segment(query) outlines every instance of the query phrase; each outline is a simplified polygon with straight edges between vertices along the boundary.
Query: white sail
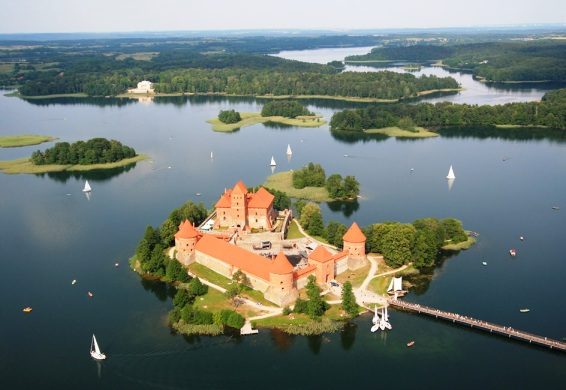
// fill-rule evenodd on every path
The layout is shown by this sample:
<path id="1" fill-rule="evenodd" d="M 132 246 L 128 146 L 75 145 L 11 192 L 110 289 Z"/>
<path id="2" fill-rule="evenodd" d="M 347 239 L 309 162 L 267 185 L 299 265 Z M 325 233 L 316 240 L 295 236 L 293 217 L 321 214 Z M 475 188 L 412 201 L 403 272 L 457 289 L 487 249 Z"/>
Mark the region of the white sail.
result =
<path id="1" fill-rule="evenodd" d="M 402 277 L 398 277 L 400 278 L 393 278 L 393 287 L 394 291 L 401 291 L 403 290 L 402 285 Z"/>
<path id="2" fill-rule="evenodd" d="M 94 333 L 93 336 L 92 343 L 94 347 L 94 352 L 97 352 L 95 353 L 100 354 L 100 350 L 96 339 Z"/>
<path id="3" fill-rule="evenodd" d="M 377 310 L 377 306 L 375 306 L 374 311 L 374 316 L 372 320 L 373 325 L 374 324 L 378 324 L 379 320 L 380 320 Z"/>
<path id="4" fill-rule="evenodd" d="M 270 166 L 276 166 L 276 163 L 273 156 L 271 158 Z"/>
<path id="5" fill-rule="evenodd" d="M 449 172 L 447 176 L 445 177 L 448 179 L 454 179 L 456 178 L 454 173 L 452 165 L 450 165 Z"/>
<path id="6" fill-rule="evenodd" d="M 211 150 L 210 157 L 212 160 L 214 157 L 213 153 Z"/>
<path id="7" fill-rule="evenodd" d="M 385 321 L 389 321 L 388 312 L 387 305 L 384 309 L 384 319 Z"/>
<path id="8" fill-rule="evenodd" d="M 292 155 L 292 151 L 289 143 L 287 149 L 286 154 L 288 155 Z"/>
<path id="9" fill-rule="evenodd" d="M 388 292 L 392 290 L 393 290 L 393 288 L 394 278 L 392 278 L 389 285 L 387 290 Z"/>
<path id="10" fill-rule="evenodd" d="M 85 185 L 83 191 L 84 192 L 90 192 L 92 190 L 90 185 L 88 181 L 89 180 L 86 180 Z"/>

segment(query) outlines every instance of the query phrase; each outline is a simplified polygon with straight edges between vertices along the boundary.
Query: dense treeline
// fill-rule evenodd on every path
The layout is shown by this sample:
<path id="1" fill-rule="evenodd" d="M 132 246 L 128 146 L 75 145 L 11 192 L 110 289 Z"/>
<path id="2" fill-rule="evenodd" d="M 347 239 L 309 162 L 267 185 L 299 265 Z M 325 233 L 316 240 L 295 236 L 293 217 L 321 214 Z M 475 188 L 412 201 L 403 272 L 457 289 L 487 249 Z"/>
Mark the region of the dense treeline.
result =
<path id="1" fill-rule="evenodd" d="M 133 148 L 123 145 L 119 141 L 100 138 L 94 138 L 85 142 L 80 141 L 70 144 L 67 142 L 60 142 L 42 152 L 38 150 L 32 153 L 31 160 L 35 165 L 56 164 L 68 165 L 71 164 L 79 164 L 83 165 L 103 163 L 112 163 L 127 158 L 135 157 L 136 153 Z"/>
<path id="2" fill-rule="evenodd" d="M 513 81 L 566 81 L 566 43 L 555 40 L 537 40 L 524 42 L 493 42 L 443 46 L 435 45 L 420 45 L 400 47 L 374 48 L 370 54 L 346 57 L 346 61 L 418 61 L 425 62 L 435 60 L 442 60 L 444 64 L 452 68 L 468 70 L 473 72 L 475 76 L 494 82 Z"/>
<path id="3" fill-rule="evenodd" d="M 405 224 L 397 222 L 387 222 L 369 225 L 363 229 L 366 239 L 366 251 L 382 254 L 388 266 L 397 267 L 411 262 L 416 269 L 432 267 L 437 264 L 442 247 L 447 244 L 455 244 L 467 241 L 468 237 L 463 228 L 461 222 L 453 218 L 440 219 L 432 218 L 417 219 L 411 224 Z M 333 245 L 339 248 L 343 248 L 343 237 L 348 228 L 342 223 L 331 221 L 325 227 L 320 208 L 317 204 L 297 201 L 295 206 L 301 226 L 311 235 L 321 237 L 327 240 L 329 244 Z"/>
<path id="4" fill-rule="evenodd" d="M 219 112 L 218 119 L 222 122 L 228 124 L 236 123 L 240 121 L 241 121 L 241 117 L 240 113 L 232 109 L 230 110 L 222 110 Z"/>
<path id="5" fill-rule="evenodd" d="M 374 106 L 353 110 L 347 110 L 335 113 L 332 118 L 330 124 L 332 130 L 336 130 L 360 132 L 367 129 L 402 125 L 407 118 L 419 126 L 431 128 L 458 126 L 458 127 L 477 126 L 509 125 L 526 126 L 543 126 L 559 129 L 566 129 L 566 88 L 546 93 L 541 102 L 513 103 L 502 105 L 476 105 L 445 103 L 438 103 L 434 104 L 424 103 L 412 105 L 399 104 L 387 106 Z"/>
<path id="6" fill-rule="evenodd" d="M 327 179 L 325 171 L 320 164 L 315 164 L 311 162 L 304 167 L 293 171 L 292 178 L 293 188 L 302 189 L 306 187 L 325 187 L 329 194 L 330 198 L 335 199 L 350 199 L 355 198 L 359 194 L 360 188 L 359 182 L 357 180 L 354 176 L 347 176 L 343 178 L 340 174 L 332 174 Z"/>
<path id="7" fill-rule="evenodd" d="M 386 99 L 399 99 L 417 96 L 419 92 L 430 90 L 459 88 L 458 84 L 452 77 L 442 78 L 434 76 L 426 76 L 416 77 L 410 74 L 402 74 L 391 72 L 346 72 L 335 74 L 308 72 L 285 72 L 277 70 L 257 70 L 231 68 L 210 70 L 196 69 L 180 69 L 163 72 L 159 75 L 159 79 L 155 86 L 156 92 L 171 93 L 221 93 L 241 95 L 272 95 L 276 96 L 299 95 L 315 95 Z"/>
<path id="8" fill-rule="evenodd" d="M 439 254 L 441 247 L 447 244 L 454 244 L 466 241 L 468 238 L 463 229 L 461 222 L 452 218 L 448 218 L 440 220 L 433 218 L 424 218 L 415 221 L 411 224 L 404 224 L 396 222 L 388 222 L 370 225 L 363 229 L 367 239 L 366 248 L 368 252 L 381 253 L 389 266 L 396 267 L 412 262 L 414 267 L 419 268 L 434 266 L 439 258 Z"/>
<path id="9" fill-rule="evenodd" d="M 309 110 L 300 103 L 296 101 L 292 100 L 274 100 L 269 102 L 264 105 L 261 112 L 261 116 L 265 117 L 274 116 L 281 116 L 289 118 L 295 118 L 299 116 L 313 115 Z"/>

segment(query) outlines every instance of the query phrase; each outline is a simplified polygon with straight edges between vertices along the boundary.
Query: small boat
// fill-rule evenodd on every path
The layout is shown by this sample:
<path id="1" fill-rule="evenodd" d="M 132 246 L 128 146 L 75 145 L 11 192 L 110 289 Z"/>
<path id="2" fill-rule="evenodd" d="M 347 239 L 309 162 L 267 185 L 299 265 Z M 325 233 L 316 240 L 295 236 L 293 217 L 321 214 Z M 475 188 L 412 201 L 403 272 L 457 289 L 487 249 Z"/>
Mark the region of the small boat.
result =
<path id="1" fill-rule="evenodd" d="M 456 178 L 454 173 L 452 165 L 450 165 L 449 171 L 447 177 L 446 175 L 446 179 L 447 179 L 451 180 Z"/>
<path id="2" fill-rule="evenodd" d="M 342 155 L 345 157 L 349 157 L 349 155 L 347 154 Z"/>
<path id="3" fill-rule="evenodd" d="M 371 327 L 370 331 L 373 333 L 377 331 L 378 329 L 379 331 L 379 324 L 375 324 Z"/>
<path id="4" fill-rule="evenodd" d="M 514 249 L 510 249 L 509 252 L 510 256 L 515 257 L 516 255 L 516 250 Z"/>
<path id="5" fill-rule="evenodd" d="M 168 169 L 171 169 L 173 167 L 169 166 L 168 165 Z"/>
<path id="6" fill-rule="evenodd" d="M 555 210 L 560 210 L 560 207 L 558 206 L 553 206 L 552 209 Z"/>
<path id="7" fill-rule="evenodd" d="M 292 155 L 292 151 L 289 143 L 287 149 L 286 154 L 288 155 Z"/>
<path id="8" fill-rule="evenodd" d="M 24 313 L 28 313 L 32 312 L 32 308 L 30 307 L 26 307 L 22 310 Z"/>
<path id="9" fill-rule="evenodd" d="M 525 308 L 518 310 L 522 313 L 525 313 L 530 312 L 530 309 L 526 308 Z"/>
<path id="10" fill-rule="evenodd" d="M 89 291 L 88 290 L 87 296 L 88 294 L 88 297 L 92 298 L 93 297 L 93 293 Z"/>
<path id="11" fill-rule="evenodd" d="M 89 180 L 86 180 L 85 185 L 82 191 L 86 193 L 88 193 L 92 191 L 92 189 L 88 181 Z"/>
<path id="12" fill-rule="evenodd" d="M 270 166 L 275 166 L 277 165 L 275 161 L 273 155 L 271 158 Z"/>
<path id="13" fill-rule="evenodd" d="M 521 236 L 518 238 L 522 241 L 525 239 L 523 238 L 525 237 Z"/>
<path id="14" fill-rule="evenodd" d="M 483 266 L 487 266 L 487 262 L 483 261 L 485 262 L 482 262 L 482 264 Z"/>
<path id="15" fill-rule="evenodd" d="M 416 341 L 409 341 L 406 345 L 408 346 L 406 347 L 410 347 L 414 346 L 415 342 Z"/>
<path id="16" fill-rule="evenodd" d="M 201 193 L 198 192 L 194 195 L 198 196 L 201 196 Z"/>
<path id="17" fill-rule="evenodd" d="M 414 168 L 410 168 L 410 172 L 413 172 L 414 170 Z"/>
<path id="18" fill-rule="evenodd" d="M 106 355 L 101 352 L 94 334 L 93 335 L 91 343 L 90 352 L 91 357 L 92 357 L 97 360 L 102 360 L 106 359 Z"/>
<path id="19" fill-rule="evenodd" d="M 214 157 L 213 153 L 211 150 L 210 157 L 212 160 Z"/>
<path id="20" fill-rule="evenodd" d="M 75 285 L 77 282 L 76 278 L 75 280 L 74 278 L 71 283 L 73 285 Z"/>
<path id="21" fill-rule="evenodd" d="M 117 261 L 115 264 L 115 267 L 119 267 L 119 263 Z"/>

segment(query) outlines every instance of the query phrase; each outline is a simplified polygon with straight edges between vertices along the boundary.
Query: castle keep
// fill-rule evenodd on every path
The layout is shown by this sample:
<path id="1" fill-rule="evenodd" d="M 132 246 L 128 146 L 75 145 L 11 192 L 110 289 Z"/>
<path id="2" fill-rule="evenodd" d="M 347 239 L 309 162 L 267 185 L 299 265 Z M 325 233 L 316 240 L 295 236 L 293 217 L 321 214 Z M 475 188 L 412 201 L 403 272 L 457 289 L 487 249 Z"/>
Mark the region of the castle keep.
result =
<path id="1" fill-rule="evenodd" d="M 196 262 L 226 277 L 231 279 L 233 274 L 239 270 L 246 275 L 253 289 L 261 291 L 266 299 L 280 306 L 292 304 L 298 298 L 298 290 L 305 286 L 310 275 L 315 275 L 318 284 L 324 285 L 333 280 L 335 276 L 349 269 L 356 269 L 366 265 L 365 246 L 366 238 L 357 224 L 353 223 L 344 236 L 344 248 L 341 252 L 333 253 L 324 246 L 319 245 L 294 265 L 284 251 L 279 251 L 276 256 L 264 256 L 244 248 L 235 244 L 237 236 L 218 235 L 213 232 L 200 231 L 186 219 L 180 225 L 175 237 L 176 259 L 186 266 Z M 256 193 L 249 193 L 244 185 L 240 180 L 232 190 L 225 191 L 216 205 L 217 218 L 214 226 L 227 227 L 235 227 L 239 229 L 252 228 L 269 230 L 276 214 L 273 208 L 274 196 L 262 187 Z"/>

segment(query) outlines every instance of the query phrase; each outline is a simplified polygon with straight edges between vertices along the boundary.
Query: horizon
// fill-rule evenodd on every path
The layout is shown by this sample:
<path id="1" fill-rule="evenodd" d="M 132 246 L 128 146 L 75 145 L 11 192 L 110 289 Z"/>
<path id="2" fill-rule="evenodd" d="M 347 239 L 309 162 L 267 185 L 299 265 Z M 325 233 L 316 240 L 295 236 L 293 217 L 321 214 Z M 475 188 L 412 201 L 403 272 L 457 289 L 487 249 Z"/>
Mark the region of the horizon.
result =
<path id="1" fill-rule="evenodd" d="M 426 29 L 509 28 L 525 26 L 566 25 L 566 3 L 556 0 L 541 0 L 536 3 L 523 0 L 494 2 L 487 0 L 477 0 L 472 7 L 459 7 L 459 3 L 448 0 L 430 0 L 425 4 L 417 0 L 408 0 L 400 4 L 383 4 L 369 0 L 354 0 L 329 4 L 320 0 L 305 2 L 298 0 L 288 0 L 283 7 L 273 0 L 246 0 L 236 3 L 225 0 L 202 2 L 190 0 L 162 0 L 158 7 L 150 0 L 122 0 L 118 3 L 107 0 L 84 0 L 80 2 L 69 0 L 54 0 L 48 3 L 40 0 L 0 0 L 4 15 L 0 35 L 33 34 L 132 33 L 238 31 L 294 31 L 298 30 L 317 31 L 342 31 Z"/>

